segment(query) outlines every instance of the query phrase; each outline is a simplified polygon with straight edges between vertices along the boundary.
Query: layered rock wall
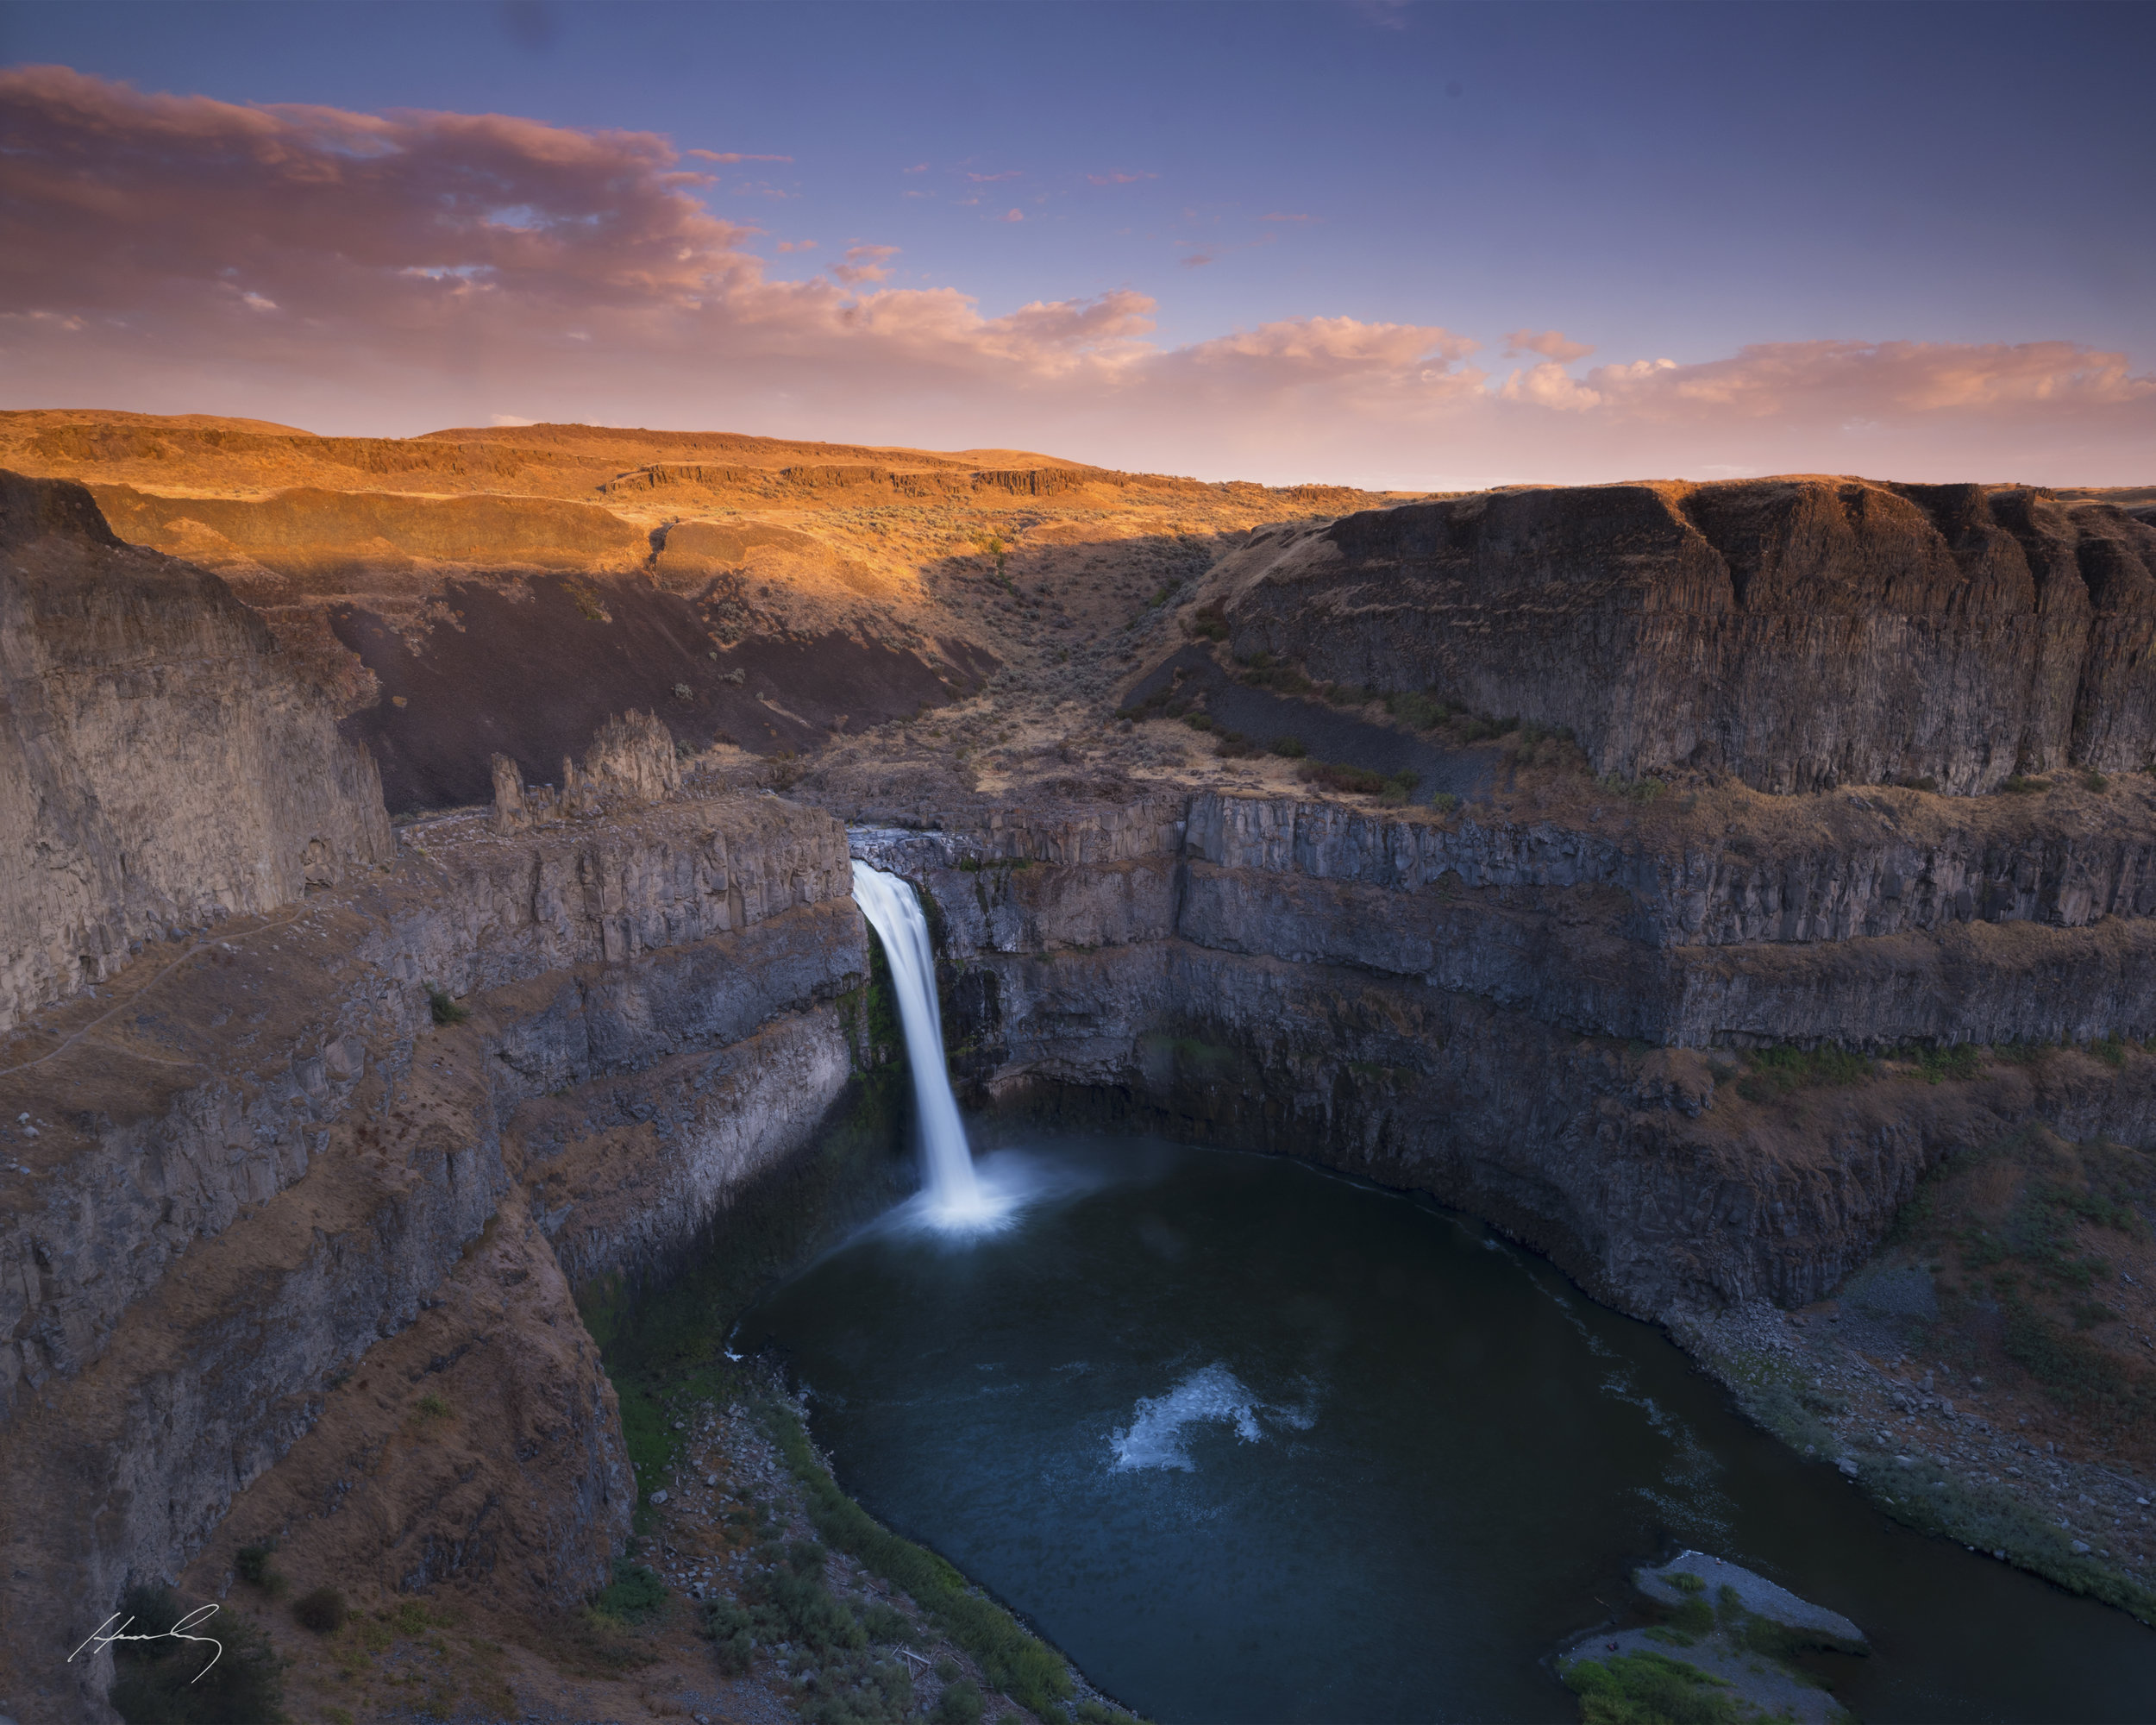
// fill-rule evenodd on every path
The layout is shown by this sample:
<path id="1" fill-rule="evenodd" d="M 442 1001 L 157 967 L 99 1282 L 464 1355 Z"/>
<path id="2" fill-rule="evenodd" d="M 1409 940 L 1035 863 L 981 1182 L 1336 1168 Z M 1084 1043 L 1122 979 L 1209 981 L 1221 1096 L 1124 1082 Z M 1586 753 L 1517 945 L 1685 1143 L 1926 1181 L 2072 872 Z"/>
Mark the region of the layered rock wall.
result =
<path id="1" fill-rule="evenodd" d="M 288 666 L 264 622 L 204 570 L 118 543 L 81 486 L 0 474 L 0 1029 L 41 1005 L 107 979 L 142 939 L 225 915 L 266 913 L 393 854 L 379 778 L 366 750 L 339 737 L 328 700 Z"/>
<path id="2" fill-rule="evenodd" d="M 1807 828 L 1783 817 L 1748 827 L 1745 802 L 1658 824 L 1514 819 L 1498 810 L 1390 814 L 1299 797 L 1200 794 L 1098 863 L 1054 863 L 1091 825 L 1075 811 L 935 832 L 856 832 L 856 851 L 913 877 L 935 901 L 953 1068 L 981 1097 L 1112 1119 L 1132 1112 L 1176 1134 L 1313 1158 L 1457 1202 L 1545 1249 L 1602 1296 L 1645 1316 L 1733 1299 L 1812 1300 L 1863 1261 L 1928 1167 L 2039 1117 L 2076 1136 L 2156 1137 L 2156 1059 L 2121 1048 L 2116 1063 L 2067 1047 L 2036 1060 L 1979 1059 L 1979 1076 L 1942 1085 L 1910 1050 L 1945 1044 L 2077 1044 L 2156 1032 L 2156 919 L 2145 913 L 2150 799 L 2115 791 L 2102 805 L 1996 798 L 1980 806 L 1904 792 L 1814 807 Z M 1870 1082 L 1791 1095 L 1739 1086 L 1741 1049 L 1825 1041 L 1893 1056 Z M 1962 896 L 1940 885 L 1972 876 L 2012 887 Z"/>
<path id="3" fill-rule="evenodd" d="M 2064 503 L 2029 489 L 1902 486 L 1839 479 L 1782 479 L 1695 486 L 1677 482 L 1501 492 L 1350 515 L 1323 527 L 1263 534 L 1216 571 L 1208 591 L 1225 605 L 1234 650 L 1300 662 L 1314 678 L 1436 693 L 1469 709 L 1572 728 L 1600 771 L 1631 776 L 1678 764 L 1725 771 L 1771 793 L 1928 778 L 1951 792 L 1987 792 L 2015 773 L 2076 764 L 2110 771 L 2140 768 L 2156 750 L 2156 531 L 2109 504 Z"/>
<path id="4" fill-rule="evenodd" d="M 859 1056 L 842 1003 L 867 970 L 843 831 L 828 816 L 761 797 L 666 806 L 591 826 L 560 823 L 507 840 L 475 813 L 407 831 L 404 857 L 272 917 L 229 919 L 210 938 L 147 952 L 99 998 L 47 1010 L 0 1049 L 7 1231 L 0 1253 L 10 1351 L 0 1411 L 0 1536 L 15 1579 L 0 1584 L 16 1644 L 1 1653 L 0 1690 L 24 1720 L 102 1717 L 102 1671 L 63 1660 L 131 1581 L 171 1578 L 219 1537 L 235 1504 L 323 1551 L 348 1584 L 476 1586 L 540 1606 L 574 1604 L 604 1580 L 632 1502 L 611 1392 L 567 1299 L 567 1278 L 653 1267 L 688 1245 L 743 1187 L 804 1148 L 849 1082 Z M 472 1427 L 435 1430 L 414 1397 L 454 1381 Z M 472 1446 L 471 1465 L 378 1439 L 419 1421 L 427 1442 Z"/>

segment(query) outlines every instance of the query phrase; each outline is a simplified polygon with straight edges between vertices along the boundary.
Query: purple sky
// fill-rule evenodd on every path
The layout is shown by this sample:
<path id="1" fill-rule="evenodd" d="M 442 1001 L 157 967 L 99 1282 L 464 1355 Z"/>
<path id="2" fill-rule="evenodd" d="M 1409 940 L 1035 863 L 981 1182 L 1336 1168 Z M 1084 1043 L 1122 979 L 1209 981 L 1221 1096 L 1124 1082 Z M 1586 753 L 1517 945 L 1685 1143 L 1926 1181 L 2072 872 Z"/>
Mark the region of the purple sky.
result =
<path id="1" fill-rule="evenodd" d="M 2151 7 L 1198 5 L 1089 6 L 97 5 L 0 6 L 0 403 L 248 414 L 333 432 L 403 433 L 507 418 L 569 418 L 944 447 L 1027 447 L 1127 468 L 1415 486 L 1803 470 L 2071 483 L 2156 483 L 2156 237 L 2147 213 L 2156 141 Z"/>

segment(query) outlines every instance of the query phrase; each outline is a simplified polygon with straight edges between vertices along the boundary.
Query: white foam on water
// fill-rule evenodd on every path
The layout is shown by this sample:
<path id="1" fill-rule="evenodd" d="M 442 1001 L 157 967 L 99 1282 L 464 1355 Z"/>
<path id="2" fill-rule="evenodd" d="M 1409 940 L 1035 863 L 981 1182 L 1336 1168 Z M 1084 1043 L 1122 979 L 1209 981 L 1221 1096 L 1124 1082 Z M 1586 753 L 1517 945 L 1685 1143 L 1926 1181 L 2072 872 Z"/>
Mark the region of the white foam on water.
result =
<path id="1" fill-rule="evenodd" d="M 1307 1430 L 1315 1421 L 1315 1407 L 1276 1407 L 1263 1402 L 1225 1365 L 1215 1363 L 1190 1372 L 1163 1396 L 1138 1399 L 1129 1427 L 1111 1431 L 1110 1446 L 1114 1467 L 1120 1471 L 1154 1468 L 1195 1471 L 1186 1446 L 1188 1428 L 1209 1421 L 1232 1423 L 1240 1441 L 1255 1444 L 1265 1437 L 1259 1414 L 1293 1430 Z"/>

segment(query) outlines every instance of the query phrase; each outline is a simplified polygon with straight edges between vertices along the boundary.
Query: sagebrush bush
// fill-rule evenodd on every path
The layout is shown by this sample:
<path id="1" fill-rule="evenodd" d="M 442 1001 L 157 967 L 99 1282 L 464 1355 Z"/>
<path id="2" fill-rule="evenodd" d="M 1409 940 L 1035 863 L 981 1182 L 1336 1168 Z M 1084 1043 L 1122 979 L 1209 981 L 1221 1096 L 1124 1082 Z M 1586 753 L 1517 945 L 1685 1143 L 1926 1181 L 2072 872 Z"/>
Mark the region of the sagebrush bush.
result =
<path id="1" fill-rule="evenodd" d="M 302 1627 L 319 1634 L 330 1634 L 342 1628 L 348 1615 L 347 1603 L 342 1592 L 333 1586 L 325 1585 L 313 1590 L 298 1598 L 292 1605 L 293 1617 Z"/>

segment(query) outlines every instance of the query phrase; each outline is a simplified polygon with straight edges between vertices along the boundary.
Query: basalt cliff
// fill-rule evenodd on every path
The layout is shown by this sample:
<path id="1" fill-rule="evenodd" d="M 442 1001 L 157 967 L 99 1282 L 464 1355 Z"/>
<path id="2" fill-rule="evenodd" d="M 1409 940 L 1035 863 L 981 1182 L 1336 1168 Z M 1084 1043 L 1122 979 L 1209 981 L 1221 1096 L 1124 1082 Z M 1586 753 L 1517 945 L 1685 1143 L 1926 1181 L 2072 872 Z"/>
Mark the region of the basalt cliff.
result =
<path id="1" fill-rule="evenodd" d="M 492 798 L 389 825 L 343 691 L 209 570 L 120 542 L 79 487 L 9 480 L 0 574 L 9 612 L 0 785 L 28 839 L 0 890 L 13 1022 L 0 1026 L 0 1307 L 11 1346 L 0 1381 L 0 1712 L 26 1722 L 104 1718 L 110 1655 L 66 1657 L 140 1580 L 229 1596 L 240 1552 L 273 1540 L 295 1581 L 554 1620 L 601 1585 L 654 1479 L 636 1477 L 591 1320 L 689 1264 L 754 1252 L 744 1217 L 875 1201 L 905 1176 L 902 1145 L 870 1104 L 898 1081 L 870 940 L 849 900 L 851 857 L 907 875 L 930 906 L 952 1068 L 987 1135 L 1041 1120 L 1131 1126 L 1303 1157 L 1462 1207 L 1544 1251 L 1604 1301 L 1681 1328 L 1833 1295 L 1939 1170 L 2015 1134 L 2120 1146 L 2145 1161 L 2156 1126 L 2156 779 L 2147 775 L 2150 530 L 2102 503 L 1808 480 L 1492 494 L 1252 534 L 1236 528 L 1090 662 L 1049 629 L 999 634 L 993 687 L 824 739 L 793 759 L 718 745 L 625 703 L 550 756 L 486 744 L 492 685 L 473 687 L 458 770 Z M 1089 564 L 1008 555 L 1039 612 L 1074 605 Z M 2093 1340 L 2131 1371 L 2156 1311 L 2137 1281 Z M 2093 1454 L 2111 1440 L 2063 1414 L 2058 1431 Z M 2149 1469 L 2133 1440 L 2102 1450 L 2112 1466 Z"/>
<path id="2" fill-rule="evenodd" d="M 1803 479 L 1517 491 L 1356 513 L 1325 525 L 1261 534 L 1209 582 L 1239 654 L 1270 651 L 1324 680 L 1422 689 L 1482 712 L 1532 718 L 1575 731 L 1597 771 L 1633 775 L 1677 765 L 1723 771 L 1773 793 L 1922 780 L 1950 792 L 1986 793 L 2012 775 L 2067 766 L 2136 770 L 2156 751 L 2156 529 L 2117 506 L 2018 488 Z"/>

